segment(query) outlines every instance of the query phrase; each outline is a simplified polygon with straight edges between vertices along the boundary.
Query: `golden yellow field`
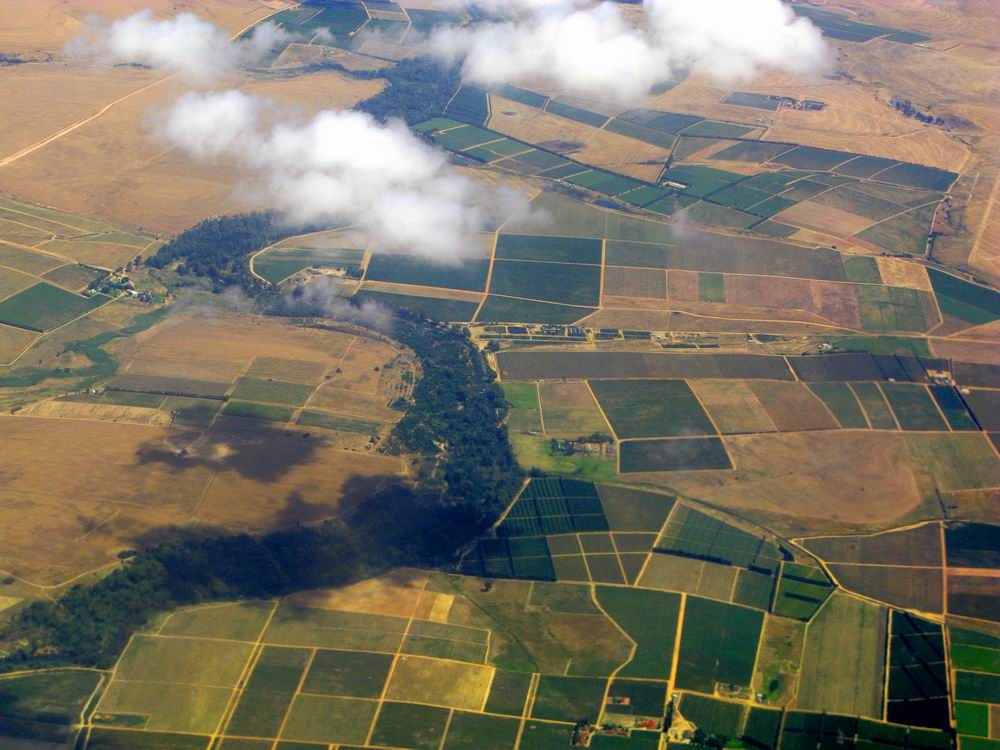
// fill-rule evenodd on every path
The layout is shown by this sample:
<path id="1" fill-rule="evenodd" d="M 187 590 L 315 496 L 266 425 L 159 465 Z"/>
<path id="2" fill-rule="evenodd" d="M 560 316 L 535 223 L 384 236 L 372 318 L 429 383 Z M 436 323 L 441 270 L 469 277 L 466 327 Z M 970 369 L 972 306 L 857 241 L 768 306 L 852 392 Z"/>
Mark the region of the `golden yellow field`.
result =
<path id="1" fill-rule="evenodd" d="M 405 471 L 401 461 L 355 445 L 350 451 L 337 433 L 313 427 L 289 427 L 255 419 L 215 416 L 223 402 L 137 394 L 124 403 L 102 398 L 36 401 L 0 418 L 4 448 L 0 455 L 0 568 L 37 583 L 59 582 L 115 559 L 115 554 L 182 529 L 268 530 L 332 517 L 368 495 L 385 480 Z M 393 421 L 400 414 L 385 405 L 402 393 L 401 375 L 410 361 L 391 345 L 354 333 L 303 327 L 277 319 L 193 306 L 132 337 L 116 339 L 106 349 L 122 366 L 118 374 L 170 390 L 194 381 L 220 383 L 225 389 L 246 373 L 258 382 L 279 381 L 310 394 L 307 409 Z M 106 326 L 125 309 L 88 321 L 77 337 Z M 193 405 L 208 409 L 208 418 L 186 421 L 177 416 Z M 277 407 L 297 416 L 298 407 Z M 47 349 L 38 350 L 44 362 Z"/>
<path id="2" fill-rule="evenodd" d="M 0 67 L 0 80 L 9 94 L 0 105 L 0 113 L 8 112 L 5 122 L 17 123 L 0 156 L 0 175 L 4 191 L 20 198 L 87 215 L 95 215 L 123 226 L 163 233 L 178 232 L 211 215 L 235 212 L 253 207 L 235 193 L 240 174 L 232 165 L 199 163 L 165 145 L 154 136 L 155 110 L 166 108 L 185 88 L 146 71 L 109 75 L 106 67 L 24 66 Z M 328 70 L 287 79 L 250 79 L 242 82 L 244 91 L 270 97 L 282 104 L 295 106 L 307 115 L 326 107 L 347 107 L 378 92 L 382 81 L 355 81 Z M 95 118 L 7 164 L 3 162 L 67 128 L 102 111 L 107 104 L 121 100 Z M 63 91 L 92 91 L 96 82 L 97 93 L 63 95 Z M 38 122 L 49 124 L 40 131 Z"/>

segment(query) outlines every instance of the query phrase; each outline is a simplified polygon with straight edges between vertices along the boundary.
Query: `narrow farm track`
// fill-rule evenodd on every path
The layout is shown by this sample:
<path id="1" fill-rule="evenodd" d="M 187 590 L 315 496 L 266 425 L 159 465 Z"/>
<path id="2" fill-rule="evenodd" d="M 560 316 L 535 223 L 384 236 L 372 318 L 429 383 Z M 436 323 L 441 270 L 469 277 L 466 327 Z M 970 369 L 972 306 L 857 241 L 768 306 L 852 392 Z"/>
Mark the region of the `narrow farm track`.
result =
<path id="1" fill-rule="evenodd" d="M 7 166 L 54 142 L 101 117 L 117 105 L 162 83 L 173 78 L 172 74 L 159 79 L 117 99 L 105 105 L 95 113 L 72 124 L 21 150 L 0 160 L 0 169 Z M 254 21 L 243 28 L 231 37 L 232 42 L 255 25 L 284 9 L 278 9 Z"/>
<path id="2" fill-rule="evenodd" d="M 101 117 L 117 105 L 135 96 L 148 90 L 173 77 L 172 75 L 157 80 L 107 104 L 95 113 L 64 128 L 34 144 L 0 160 L 0 168 L 5 167 L 67 135 Z"/>

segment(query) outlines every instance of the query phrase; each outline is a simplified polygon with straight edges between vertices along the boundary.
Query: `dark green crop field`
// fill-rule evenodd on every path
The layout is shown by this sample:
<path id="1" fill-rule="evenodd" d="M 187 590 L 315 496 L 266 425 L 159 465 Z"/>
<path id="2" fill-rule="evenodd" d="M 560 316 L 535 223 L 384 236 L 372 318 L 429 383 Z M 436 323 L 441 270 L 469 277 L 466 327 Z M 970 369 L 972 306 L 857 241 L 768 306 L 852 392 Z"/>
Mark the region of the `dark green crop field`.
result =
<path id="1" fill-rule="evenodd" d="M 521 297 L 536 300 L 574 305 L 596 305 L 599 301 L 601 271 L 599 267 L 590 265 L 525 261 L 497 260 L 494 264 L 490 289 L 491 294 Z"/>
<path id="2" fill-rule="evenodd" d="M 506 259 L 571 263 L 600 265 L 602 256 L 602 243 L 598 240 L 583 238 L 548 236 L 500 234 L 496 254 L 497 259 Z"/>
<path id="3" fill-rule="evenodd" d="M 0 323 L 36 331 L 45 331 L 63 324 L 108 301 L 107 297 L 98 295 L 88 298 L 74 294 L 54 285 L 42 282 L 23 290 L 0 303 Z"/>
<path id="4" fill-rule="evenodd" d="M 365 278 L 370 280 L 475 291 L 482 291 L 485 286 L 489 263 L 489 259 L 479 258 L 459 259 L 453 263 L 433 262 L 421 257 L 375 253 L 372 257 Z"/>
<path id="5" fill-rule="evenodd" d="M 732 465 L 724 445 L 719 438 L 676 438 L 657 440 L 642 440 L 623 442 L 620 447 L 620 469 L 621 473 L 640 472 L 681 471 L 716 469 L 731 469 Z"/>
<path id="6" fill-rule="evenodd" d="M 619 438 L 691 436 L 698 435 L 715 435 L 716 431 L 688 384 L 682 380 L 599 380 L 591 382 L 591 388 Z"/>
<path id="7" fill-rule="evenodd" d="M 750 684 L 763 622 L 763 612 L 696 597 L 688 597 L 685 608 L 677 676 L 677 688 L 713 693 L 716 683 L 746 686 Z"/>

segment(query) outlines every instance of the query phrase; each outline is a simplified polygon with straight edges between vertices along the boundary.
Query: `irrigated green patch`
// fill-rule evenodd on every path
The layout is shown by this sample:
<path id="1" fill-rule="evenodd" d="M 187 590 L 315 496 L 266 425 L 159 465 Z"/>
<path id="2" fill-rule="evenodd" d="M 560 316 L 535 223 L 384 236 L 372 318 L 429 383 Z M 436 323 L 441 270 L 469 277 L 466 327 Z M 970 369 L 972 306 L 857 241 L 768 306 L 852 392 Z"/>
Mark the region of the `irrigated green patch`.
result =
<path id="1" fill-rule="evenodd" d="M 926 387 L 918 384 L 904 383 L 883 383 L 881 387 L 900 425 L 903 430 L 931 430 L 946 431 L 947 427 Z"/>
<path id="2" fill-rule="evenodd" d="M 641 472 L 682 471 L 717 469 L 731 469 L 732 465 L 722 440 L 715 437 L 707 438 L 676 438 L 657 440 L 639 440 L 620 443 L 620 473 Z"/>
<path id="3" fill-rule="evenodd" d="M 874 429 L 881 429 L 896 430 L 897 426 L 890 409 L 877 384 L 873 383 L 854 383 L 849 385 L 857 397 Z"/>
<path id="4" fill-rule="evenodd" d="M 314 389 L 312 386 L 269 379 L 264 379 L 249 377 L 241 377 L 237 381 L 232 394 L 232 398 L 250 401 L 259 401 L 285 405 L 300 406 L 305 404 Z"/>
<path id="5" fill-rule="evenodd" d="M 65 671 L 42 672 L 0 681 L 0 713 L 3 718 L 66 725 L 77 722 L 82 709 L 101 680 L 99 672 L 73 670 Z"/>
<path id="6" fill-rule="evenodd" d="M 478 322 L 512 322 L 566 324 L 574 322 L 594 312 L 595 308 L 558 304 L 490 294 L 476 317 Z M 577 268 L 592 268 L 587 266 L 577 266 Z M 563 264 L 562 268 L 569 267 Z"/>
<path id="7" fill-rule="evenodd" d="M 293 409 L 279 406 L 237 401 L 229 401 L 222 412 L 227 416 L 266 421 L 285 423 L 292 419 Z"/>
<path id="8" fill-rule="evenodd" d="M 376 711 L 377 704 L 373 701 L 333 697 L 306 695 L 298 695 L 292 706 L 282 734 L 283 739 L 329 743 L 364 743 Z M 301 746 L 289 745 L 293 748 Z"/>
<path id="9" fill-rule="evenodd" d="M 379 698 L 392 663 L 393 657 L 389 654 L 352 651 L 319 650 L 314 659 L 303 685 L 303 692 L 347 697 L 366 698 Z"/>
<path id="10" fill-rule="evenodd" d="M 750 686 L 764 615 L 757 610 L 689 596 L 686 601 L 677 674 L 677 688 L 713 693 L 716 683 Z"/>
<path id="11" fill-rule="evenodd" d="M 372 256 L 365 278 L 370 280 L 474 291 L 484 290 L 490 260 L 483 258 L 470 258 L 460 259 L 452 263 L 429 261 L 425 258 L 413 256 L 377 253 Z"/>
<path id="12" fill-rule="evenodd" d="M 796 563 L 787 562 L 783 564 L 773 608 L 773 613 L 786 617 L 803 620 L 809 620 L 833 591 L 833 586 L 820 568 Z"/>
<path id="13" fill-rule="evenodd" d="M 986 287 L 967 282 L 955 276 L 933 269 L 928 269 L 928 274 L 942 312 L 973 325 L 983 324 L 1000 318 L 1000 293 Z"/>
<path id="14" fill-rule="evenodd" d="M 601 264 L 602 244 L 599 240 L 583 238 L 502 234 L 499 238 L 496 251 L 496 258 L 508 259 L 590 264 Z"/>
<path id="15" fill-rule="evenodd" d="M 486 712 L 497 713 L 518 716 L 522 714 L 531 683 L 531 673 L 515 672 L 503 670 L 497 670 L 494 675 L 486 705 Z"/>
<path id="16" fill-rule="evenodd" d="M 108 297 L 99 294 L 89 298 L 74 294 L 51 284 L 42 282 L 21 291 L 0 303 L 0 323 L 36 331 L 45 331 L 63 324 L 109 301 Z"/>
<path id="17" fill-rule="evenodd" d="M 573 722 L 583 719 L 588 719 L 593 722 L 598 717 L 602 704 L 607 683 L 606 679 L 579 677 L 567 677 L 542 674 L 539 679 L 535 700 L 532 709 L 533 718 Z"/>
<path id="18" fill-rule="evenodd" d="M 375 725 L 371 740 L 374 745 L 378 745 L 417 750 L 438 750 L 450 713 L 447 709 L 414 704 L 387 702 L 383 704 Z"/>
<path id="19" fill-rule="evenodd" d="M 928 238 L 937 204 L 930 204 L 910 210 L 906 213 L 894 216 L 860 232 L 856 236 L 861 239 L 871 242 L 893 253 L 909 253 L 915 255 L 923 255 L 926 251 Z"/>
<path id="20" fill-rule="evenodd" d="M 519 727 L 519 720 L 460 711 L 456 711 L 452 716 L 443 750 L 512 750 L 516 743 Z"/>
<path id="21" fill-rule="evenodd" d="M 573 305 L 596 305 L 599 301 L 601 269 L 596 265 L 562 264 L 520 261 L 496 260 L 494 266 L 490 289 L 491 293 Z"/>
<path id="22" fill-rule="evenodd" d="M 842 427 L 847 428 L 866 429 L 868 425 L 863 411 L 853 392 L 846 383 L 829 382 L 831 383 L 816 383 L 808 385 L 811 389 L 824 403 L 828 407 Z"/>
<path id="23" fill-rule="evenodd" d="M 246 687 L 252 690 L 266 690 L 280 692 L 295 692 L 309 658 L 308 649 L 265 646 L 254 667 Z"/>
<path id="24" fill-rule="evenodd" d="M 449 322 L 454 321 L 470 321 L 474 315 L 478 306 L 477 302 L 379 292 L 363 288 L 355 294 L 353 299 L 357 302 L 362 304 L 367 301 L 374 302 L 408 311 L 429 319 Z"/>
<path id="25" fill-rule="evenodd" d="M 631 661 L 619 672 L 619 676 L 658 679 L 669 679 L 672 664 L 680 599 L 679 594 L 623 588 L 597 587 L 596 594 L 600 605 L 637 644 L 636 651 Z"/>
<path id="26" fill-rule="evenodd" d="M 688 384 L 682 380 L 595 380 L 590 385 L 618 438 L 690 436 L 697 435 L 715 435 L 716 431 Z"/>

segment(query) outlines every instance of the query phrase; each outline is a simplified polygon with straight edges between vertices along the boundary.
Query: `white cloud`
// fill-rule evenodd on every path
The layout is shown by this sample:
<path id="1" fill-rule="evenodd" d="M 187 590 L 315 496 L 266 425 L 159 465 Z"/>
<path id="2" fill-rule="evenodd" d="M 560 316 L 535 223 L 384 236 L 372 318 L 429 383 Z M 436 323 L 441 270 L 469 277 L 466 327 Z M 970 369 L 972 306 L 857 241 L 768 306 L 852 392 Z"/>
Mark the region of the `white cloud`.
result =
<path id="1" fill-rule="evenodd" d="M 645 0 L 642 16 L 634 20 L 617 3 L 574 0 L 517 0 L 513 3 L 490 1 L 490 9 L 506 14 L 505 21 L 462 28 L 441 28 L 430 38 L 430 49 L 448 60 L 463 59 L 463 75 L 467 81 L 483 84 L 548 82 L 564 91 L 605 100 L 636 101 L 646 95 L 655 83 L 688 71 L 708 74 L 725 83 L 752 78 L 764 70 L 775 69 L 806 74 L 823 68 L 828 53 L 819 31 L 806 19 L 798 17 L 780 0 Z"/>
<path id="2" fill-rule="evenodd" d="M 250 37 L 233 42 L 223 30 L 191 13 L 182 13 L 169 19 L 159 20 L 148 9 L 111 23 L 95 18 L 89 18 L 84 32 L 66 47 L 70 56 L 94 58 L 110 64 L 139 64 L 177 74 L 193 83 L 207 83 L 232 74 L 241 65 L 252 65 L 264 59 L 276 46 L 295 38 L 276 24 L 268 21 L 257 26 Z"/>
<path id="3" fill-rule="evenodd" d="M 368 115 L 353 111 L 324 111 L 305 121 L 276 112 L 269 101 L 234 90 L 211 93 L 188 93 L 181 97 L 166 115 L 159 130 L 163 138 L 200 159 L 225 157 L 237 160 L 253 179 L 264 205 L 278 210 L 294 224 L 349 223 L 378 249 L 409 252 L 429 258 L 447 259 L 471 253 L 473 245 L 470 239 L 501 215 L 525 209 L 525 200 L 511 191 L 490 191 L 451 168 L 444 153 L 416 138 L 398 120 L 381 125 Z"/>

